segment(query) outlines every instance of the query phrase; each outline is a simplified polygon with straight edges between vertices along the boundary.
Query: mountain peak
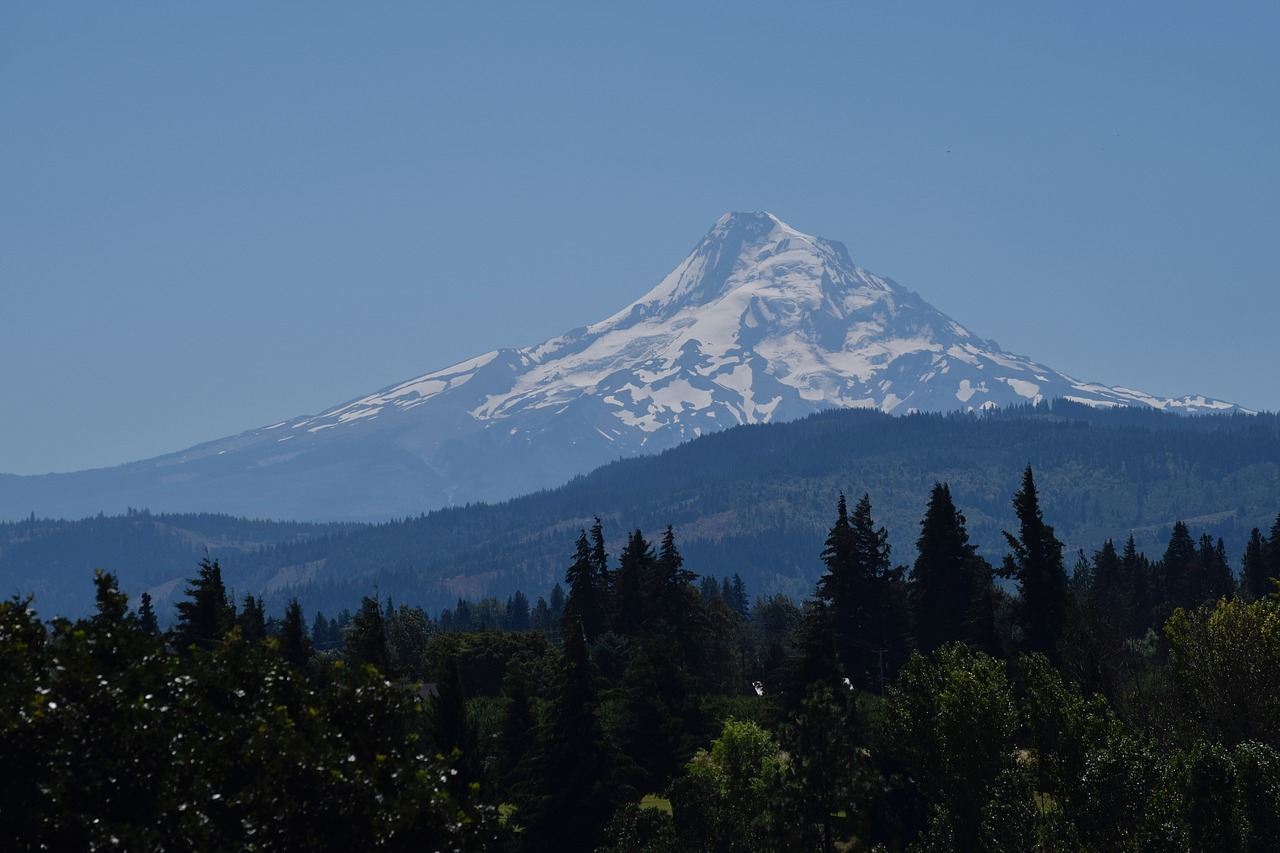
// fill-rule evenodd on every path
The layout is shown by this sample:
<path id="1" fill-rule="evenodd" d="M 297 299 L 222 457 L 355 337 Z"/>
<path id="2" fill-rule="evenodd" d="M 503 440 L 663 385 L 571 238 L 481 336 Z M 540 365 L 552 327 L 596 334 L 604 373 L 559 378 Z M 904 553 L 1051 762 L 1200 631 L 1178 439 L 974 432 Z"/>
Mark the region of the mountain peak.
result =
<path id="1" fill-rule="evenodd" d="M 117 505 L 232 511 L 239 514 L 330 518 L 397 514 L 461 501 L 498 499 L 556 484 L 611 459 L 664 449 L 686 439 L 742 424 L 789 420 L 828 408 L 874 408 L 889 413 L 986 409 L 1063 398 L 1093 406 L 1145 406 L 1189 412 L 1234 410 L 1230 403 L 1198 397 L 1173 399 L 1077 380 L 980 338 L 905 288 L 854 265 L 841 243 L 801 233 L 768 212 L 735 212 L 722 215 L 682 262 L 648 293 L 610 318 L 531 347 L 497 351 L 409 380 L 312 416 L 297 418 L 133 466 L 115 488 Z M 33 504 L 30 496 L 0 493 L 0 506 L 24 515 Z M 210 501 L 215 482 L 225 484 L 228 503 Z M 381 472 L 402 471 L 396 493 Z M 155 485 L 141 491 L 129 484 L 149 478 Z M 284 503 L 270 503 L 267 496 L 289 492 Z M 42 508 L 41 512 L 66 512 L 65 505 Z M 246 502 L 245 495 L 261 495 L 263 503 Z"/>
<path id="2" fill-rule="evenodd" d="M 669 317 L 679 311 L 712 303 L 741 285 L 745 278 L 752 278 L 764 263 L 784 252 L 798 253 L 791 260 L 814 268 L 828 263 L 849 263 L 843 247 L 800 232 L 769 212 L 731 212 L 721 216 L 684 261 L 648 293 L 605 323 L 626 322 L 626 318 L 640 315 Z"/>
<path id="3" fill-rule="evenodd" d="M 730 241 L 736 236 L 751 239 L 771 234 L 774 230 L 782 230 L 797 234 L 797 232 L 773 214 L 764 211 L 754 212 L 728 212 L 721 216 L 712 227 L 707 237 Z"/>
<path id="4" fill-rule="evenodd" d="M 699 249 L 714 247 L 721 248 L 725 253 L 754 255 L 754 250 L 778 244 L 783 240 L 798 239 L 812 243 L 818 239 L 792 228 L 770 212 L 730 212 L 721 216 L 712 227 L 699 245 Z"/>

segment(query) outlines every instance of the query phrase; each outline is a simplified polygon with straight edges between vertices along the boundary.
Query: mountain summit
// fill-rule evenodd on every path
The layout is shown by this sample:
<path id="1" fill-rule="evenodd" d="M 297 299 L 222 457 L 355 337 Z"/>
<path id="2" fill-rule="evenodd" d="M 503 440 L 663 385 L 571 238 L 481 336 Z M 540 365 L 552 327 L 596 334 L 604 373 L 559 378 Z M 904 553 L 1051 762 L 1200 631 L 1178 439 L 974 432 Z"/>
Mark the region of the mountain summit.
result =
<path id="1" fill-rule="evenodd" d="M 1229 403 L 1198 397 L 1171 399 L 1074 379 L 978 337 L 907 289 L 855 266 L 842 244 L 798 232 L 769 213 L 730 213 L 720 218 L 684 261 L 646 295 L 609 318 L 535 346 L 494 351 L 327 410 L 143 462 L 79 474 L 0 478 L 0 512 L 9 517 L 120 511 L 131 505 L 168 511 L 203 510 L 297 519 L 359 519 L 406 515 L 454 503 L 500 499 L 551 486 L 615 458 L 667 448 L 695 436 L 737 425 L 791 419 L 833 407 L 875 408 L 887 412 L 978 410 L 1061 397 L 1096 406 L 1146 406 L 1188 412 L 1235 409 Z"/>

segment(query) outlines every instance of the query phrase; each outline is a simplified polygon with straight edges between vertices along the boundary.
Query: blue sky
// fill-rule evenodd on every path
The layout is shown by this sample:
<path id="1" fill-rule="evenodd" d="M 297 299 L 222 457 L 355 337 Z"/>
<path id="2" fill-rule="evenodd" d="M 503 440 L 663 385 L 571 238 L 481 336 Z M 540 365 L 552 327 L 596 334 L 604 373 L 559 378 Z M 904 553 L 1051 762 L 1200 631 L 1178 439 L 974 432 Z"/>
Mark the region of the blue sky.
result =
<path id="1" fill-rule="evenodd" d="M 120 464 L 305 414 L 498 347 L 526 345 L 607 316 L 646 291 L 682 259 L 723 211 L 767 209 L 800 230 L 844 241 L 858 264 L 914 290 L 974 331 L 1073 376 L 1165 394 L 1202 393 L 1280 411 L 1276 319 L 1280 314 L 1280 3 L 659 3 L 396 3 L 4 3 L 0 17 L 0 472 L 36 473 Z"/>

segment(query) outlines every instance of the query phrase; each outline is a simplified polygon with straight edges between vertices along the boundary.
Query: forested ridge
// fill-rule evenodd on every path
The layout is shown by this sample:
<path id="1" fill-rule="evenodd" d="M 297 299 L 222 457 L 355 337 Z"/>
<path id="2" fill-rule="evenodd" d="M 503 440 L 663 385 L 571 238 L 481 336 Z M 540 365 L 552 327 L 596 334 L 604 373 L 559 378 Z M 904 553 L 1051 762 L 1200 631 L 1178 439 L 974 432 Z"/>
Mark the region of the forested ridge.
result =
<path id="1" fill-rule="evenodd" d="M 905 546 L 879 523 L 871 492 L 830 495 L 824 538 L 806 555 L 818 578 L 804 596 L 754 595 L 740 574 L 703 573 L 668 525 L 652 541 L 638 528 L 617 539 L 595 518 L 561 538 L 559 577 L 546 594 L 460 599 L 436 615 L 377 591 L 353 599 L 343 613 L 307 613 L 296 599 L 270 615 L 260 595 L 229 592 L 216 559 L 202 559 L 165 631 L 149 594 L 132 607 L 111 573 L 96 575 L 92 616 L 43 623 L 27 598 L 0 603 L 0 753 L 7 771 L 0 803 L 0 841 L 8 848 L 243 849 L 354 848 L 661 851 L 708 850 L 1275 850 L 1280 817 L 1280 518 L 1251 530 L 1239 554 L 1196 526 L 1177 520 L 1150 556 L 1128 534 L 1105 538 L 1093 552 L 1072 551 L 1061 542 L 1038 470 L 1027 466 L 1004 501 L 1000 555 L 992 560 L 972 541 L 967 509 L 947 480 L 934 481 Z"/>
<path id="2" fill-rule="evenodd" d="M 1243 548 L 1253 527 L 1268 525 L 1280 472 L 1280 420 L 1273 414 L 1184 417 L 1148 410 L 1097 410 L 1062 400 L 1037 406 L 975 414 L 892 417 L 873 411 L 830 411 L 791 423 L 744 427 L 704 437 L 656 456 L 621 460 L 555 489 L 498 504 L 455 507 L 375 525 L 309 525 L 139 511 L 130 516 L 57 521 L 33 517 L 0 525 L 0 580 L 6 593 L 35 592 L 41 612 L 77 616 L 93 607 L 86 580 L 94 568 L 108 568 L 134 597 L 146 589 L 161 603 L 176 600 L 189 566 L 207 552 L 219 559 L 230 586 L 262 594 L 277 611 L 295 594 L 310 608 L 337 612 L 373 589 L 434 611 L 458 600 L 548 589 L 562 574 L 563 540 L 598 516 L 611 540 L 638 528 L 653 536 L 673 524 L 687 558 L 705 574 L 740 575 L 756 593 L 805 597 L 819 575 L 811 556 L 824 540 L 832 495 L 842 490 L 875 495 L 878 518 L 896 543 L 910 543 L 935 479 L 946 483 L 965 511 L 970 538 L 986 560 L 1001 561 L 1009 495 L 1026 464 L 1034 466 L 1059 538 L 1071 550 L 1096 551 L 1108 537 L 1133 538 L 1139 550 L 1163 549 L 1178 518 L 1224 542 L 1233 556 Z"/>

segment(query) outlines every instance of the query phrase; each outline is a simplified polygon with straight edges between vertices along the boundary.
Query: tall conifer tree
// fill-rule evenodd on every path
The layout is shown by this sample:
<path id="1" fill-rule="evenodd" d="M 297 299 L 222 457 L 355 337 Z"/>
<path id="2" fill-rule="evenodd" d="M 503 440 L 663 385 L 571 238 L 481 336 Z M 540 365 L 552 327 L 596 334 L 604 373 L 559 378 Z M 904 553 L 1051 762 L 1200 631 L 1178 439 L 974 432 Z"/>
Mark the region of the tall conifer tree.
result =
<path id="1" fill-rule="evenodd" d="M 1198 552 L 1199 584 L 1200 589 L 1199 602 L 1210 601 L 1215 602 L 1223 597 L 1230 596 L 1234 590 L 1234 581 L 1223 541 L 1220 537 L 1215 542 L 1209 534 L 1205 533 L 1200 539 Z"/>
<path id="2" fill-rule="evenodd" d="M 564 601 L 562 620 L 562 632 L 567 631 L 570 625 L 580 623 L 590 642 L 597 637 L 601 629 L 603 600 L 602 592 L 599 588 L 599 578 L 592 556 L 592 549 L 584 529 L 577 541 L 574 560 L 566 572 L 565 582 L 569 589 Z"/>
<path id="3" fill-rule="evenodd" d="M 651 545 L 644 537 L 640 529 L 635 529 L 619 557 L 617 570 L 613 575 L 613 588 L 612 629 L 618 633 L 629 636 L 639 636 L 646 624 L 653 616 L 655 603 L 649 596 L 656 558 Z"/>
<path id="4" fill-rule="evenodd" d="M 313 644 L 306 632 L 302 608 L 297 598 L 293 596 L 286 607 L 279 637 L 280 651 L 285 660 L 299 669 L 304 670 L 314 651 Z"/>
<path id="5" fill-rule="evenodd" d="M 1273 581 L 1280 580 L 1280 514 L 1278 514 L 1267 538 L 1263 553 L 1263 566 L 1267 579 L 1267 594 L 1277 591 Z"/>
<path id="6" fill-rule="evenodd" d="M 1054 536 L 1053 527 L 1044 523 L 1033 476 L 1032 467 L 1028 466 L 1024 473 L 1021 487 L 1014 497 L 1013 503 L 1019 523 L 1019 534 L 1004 533 L 1010 552 L 1005 558 L 1002 574 L 1017 580 L 1021 594 L 1021 617 L 1027 651 L 1043 653 L 1055 662 L 1058 658 L 1057 645 L 1065 632 L 1066 616 L 1067 582 L 1062 553 L 1064 545 Z"/>
<path id="7" fill-rule="evenodd" d="M 353 617 L 345 638 L 345 646 L 347 661 L 353 666 L 372 665 L 385 675 L 391 673 L 384 618 L 377 600 L 369 596 L 363 596 L 360 609 Z"/>
<path id="8" fill-rule="evenodd" d="M 891 652 L 895 658 L 900 656 L 904 646 L 901 629 L 900 592 L 901 572 L 892 569 L 887 532 L 883 527 L 877 528 L 872 517 L 869 496 L 865 492 L 850 517 L 842 492 L 837 504 L 837 519 L 830 532 L 821 556 L 827 570 L 818 582 L 817 594 L 829 607 L 837 650 L 845 671 L 857 687 L 868 688 L 879 683 L 883 673 L 883 655 Z"/>
<path id="9" fill-rule="evenodd" d="M 947 483 L 935 483 L 921 526 L 921 534 L 917 542 L 918 555 L 912 570 L 911 583 L 912 620 L 918 648 L 927 653 L 948 642 L 965 641 L 979 650 L 996 654 L 998 643 L 995 636 L 991 568 L 969 541 L 964 515 L 955 506 Z"/>
<path id="10" fill-rule="evenodd" d="M 1165 616 L 1176 608 L 1193 609 L 1201 602 L 1200 569 L 1195 540 L 1191 536 L 1186 524 L 1180 520 L 1174 524 L 1161 564 L 1165 593 Z"/>
<path id="11" fill-rule="evenodd" d="M 518 816 L 527 831 L 526 849 L 576 851 L 595 850 L 602 841 L 605 826 L 613 810 L 613 794 L 623 794 L 614 783 L 614 757 L 597 713 L 599 701 L 597 691 L 598 671 L 589 657 L 581 625 L 566 625 L 559 689 L 547 714 L 544 737 L 533 774 L 541 789 L 530 804 L 529 813 Z"/>
<path id="12" fill-rule="evenodd" d="M 187 600 L 177 602 L 178 618 L 173 630 L 173 636 L 176 647 L 184 650 L 193 646 L 206 649 L 211 648 L 230 630 L 234 623 L 234 609 L 229 601 L 218 561 L 205 556 L 200 562 L 197 577 L 191 580 L 186 592 Z"/>
<path id="13" fill-rule="evenodd" d="M 1267 543 L 1261 534 L 1259 529 L 1255 527 L 1251 532 L 1242 560 L 1241 592 L 1248 599 L 1252 601 L 1260 600 L 1272 591 L 1265 565 L 1265 554 Z"/>

